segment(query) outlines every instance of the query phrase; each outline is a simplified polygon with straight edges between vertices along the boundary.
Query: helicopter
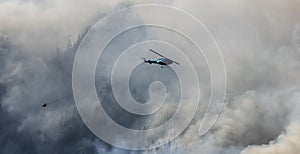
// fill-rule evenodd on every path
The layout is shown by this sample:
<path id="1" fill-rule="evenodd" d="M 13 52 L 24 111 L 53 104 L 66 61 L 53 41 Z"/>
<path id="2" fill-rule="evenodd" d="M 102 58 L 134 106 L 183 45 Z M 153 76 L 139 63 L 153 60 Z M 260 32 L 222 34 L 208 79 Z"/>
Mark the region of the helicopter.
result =
<path id="1" fill-rule="evenodd" d="M 42 107 L 45 108 L 47 107 L 47 105 L 46 101 L 42 101 L 41 104 Z"/>
<path id="2" fill-rule="evenodd" d="M 144 60 L 144 63 L 155 64 L 161 65 L 161 68 L 165 68 L 162 66 L 167 66 L 172 64 L 174 63 L 178 65 L 180 65 L 179 63 L 166 57 L 151 49 L 148 50 L 155 54 L 161 56 L 159 57 L 163 57 L 156 60 L 148 60 L 145 58 L 140 58 Z"/>

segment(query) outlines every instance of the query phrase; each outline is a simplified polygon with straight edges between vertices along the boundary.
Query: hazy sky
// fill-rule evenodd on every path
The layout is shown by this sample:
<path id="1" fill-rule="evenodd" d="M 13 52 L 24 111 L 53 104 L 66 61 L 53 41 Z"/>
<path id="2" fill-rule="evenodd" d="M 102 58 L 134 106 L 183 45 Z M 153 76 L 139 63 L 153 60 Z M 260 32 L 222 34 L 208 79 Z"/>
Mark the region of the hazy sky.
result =
<path id="1" fill-rule="evenodd" d="M 300 55 L 300 0 L 294 0 L 253 0 L 203 1 L 183 0 L 151 1 L 87 0 L 0 0 L 0 125 L 0 153 L 147 153 L 182 153 L 186 152 L 193 153 L 222 154 L 240 153 L 245 154 L 300 153 L 300 81 L 299 77 Z M 221 48 L 227 71 L 227 84 L 226 103 L 223 112 L 215 126 L 206 135 L 201 137 L 197 136 L 199 120 L 195 120 L 184 133 L 173 143 L 154 150 L 144 151 L 128 151 L 112 147 L 99 140 L 83 123 L 76 109 L 72 94 L 71 77 L 73 58 L 79 42 L 85 30 L 106 15 L 121 8 L 144 3 L 157 3 L 169 5 L 185 10 L 202 21 L 212 33 Z M 43 99 L 50 103 L 47 109 L 42 109 L 40 104 Z M 124 112 L 117 110 L 112 116 L 120 117 Z M 132 125 L 126 122 L 133 116 L 124 116 L 125 124 Z M 180 22 L 181 19 L 175 16 L 170 20 L 176 20 Z M 145 19 L 137 18 L 141 23 Z M 147 125 L 150 120 L 143 122 Z M 145 35 L 150 32 L 144 31 Z M 105 102 L 110 103 L 109 99 Z"/>

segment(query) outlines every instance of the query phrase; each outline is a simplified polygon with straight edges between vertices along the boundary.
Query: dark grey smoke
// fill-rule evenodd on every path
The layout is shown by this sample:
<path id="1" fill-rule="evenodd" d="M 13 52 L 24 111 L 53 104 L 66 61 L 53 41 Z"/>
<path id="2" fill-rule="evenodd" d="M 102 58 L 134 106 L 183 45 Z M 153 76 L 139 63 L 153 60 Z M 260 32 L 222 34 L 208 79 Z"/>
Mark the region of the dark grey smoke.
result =
<path id="1" fill-rule="evenodd" d="M 174 6 L 183 7 L 201 19 L 213 32 L 221 46 L 227 67 L 228 83 L 227 104 L 218 122 L 208 134 L 201 137 L 197 136 L 198 128 L 195 124 L 200 123 L 199 118 L 176 140 L 169 144 L 160 148 L 148 151 L 144 153 L 209 153 L 217 154 L 222 153 L 233 154 L 242 152 L 247 153 L 287 153 L 281 149 L 287 149 L 295 153 L 299 152 L 298 146 L 294 147 L 289 144 L 299 145 L 299 86 L 300 82 L 299 77 L 300 25 L 295 23 L 300 22 L 299 13 L 299 1 L 295 0 L 279 1 L 240 1 L 232 0 L 225 4 L 215 1 L 186 1 L 175 1 Z M 96 2 L 91 0 L 79 7 L 80 1 L 66 1 L 56 1 L 52 4 L 38 2 L 38 7 L 29 3 L 18 3 L 14 0 L 11 5 L 4 5 L 4 1 L 0 1 L 0 119 L 0 153 L 142 153 L 142 151 L 131 152 L 112 147 L 97 139 L 86 127 L 77 113 L 72 94 L 71 85 L 71 69 L 74 56 L 77 47 L 84 34 L 77 38 L 78 31 L 87 27 L 87 20 L 95 15 L 101 5 L 109 3 L 107 7 L 103 7 L 104 12 L 120 2 Z M 113 109 L 113 117 L 126 125 L 136 127 L 135 119 L 128 124 L 126 119 L 133 119 L 132 115 L 119 118 L 125 114 Z M 41 103 L 44 99 L 48 104 L 47 110 L 42 108 Z M 11 9 L 20 11 L 18 16 L 9 13 Z M 69 8 L 69 12 L 65 13 L 65 8 Z M 67 7 L 74 3 L 74 8 Z M 69 46 L 65 47 L 70 37 Z M 35 3 L 38 1 L 25 1 Z M 106 102 L 110 103 L 109 97 Z M 147 97 L 143 95 L 140 99 Z M 49 5 L 54 7 L 44 7 Z"/>
<path id="2" fill-rule="evenodd" d="M 64 52 L 57 49 L 57 53 L 49 58 L 30 57 L 30 55 L 23 54 L 22 49 L 13 44 L 6 36 L 1 35 L 0 42 L 1 67 L 0 82 L 0 117 L 1 129 L 0 144 L 1 146 L 0 153 L 79 153 L 96 153 L 100 150 L 96 148 L 101 145 L 101 149 L 108 152 L 111 151 L 111 147 L 101 141 L 90 132 L 81 119 L 76 109 L 72 94 L 71 79 L 71 73 L 74 55 L 82 38 L 80 35 L 74 45 L 68 47 Z M 47 101 L 47 108 L 41 108 L 41 101 Z M 118 150 L 123 153 L 128 153 L 124 150 Z"/>
<path id="3" fill-rule="evenodd" d="M 15 30 L 10 22 L 5 22 L 1 19 L 0 37 L 0 125 L 0 153 L 17 153 L 88 153 L 111 152 L 114 148 L 98 139 L 85 125 L 77 112 L 73 98 L 71 86 L 71 74 L 73 61 L 75 53 L 83 37 L 88 29 L 84 19 L 79 17 L 75 14 L 68 17 L 81 19 L 76 22 L 83 22 L 85 31 L 80 34 L 76 39 L 62 45 L 57 39 L 61 39 L 69 33 L 75 25 L 72 26 L 73 19 L 64 23 L 72 25 L 67 31 L 63 28 L 59 29 L 57 35 L 43 30 L 42 26 L 35 29 L 33 27 L 39 25 L 37 20 L 31 22 L 29 28 L 24 27 L 21 31 Z M 17 7 L 30 7 L 34 10 L 41 7 L 49 7 L 49 3 L 40 3 L 37 5 L 29 6 L 31 1 L 20 4 L 14 2 L 10 3 L 0 2 L 0 8 L 5 8 L 0 11 L 1 18 L 12 15 L 6 11 L 6 4 L 11 4 Z M 31 11 L 21 10 L 25 12 L 23 18 L 29 19 L 27 15 L 32 13 Z M 41 107 L 41 101 L 46 101 L 47 105 L 45 109 Z M 65 3 L 55 2 L 57 5 L 65 7 Z M 55 12 L 64 12 L 57 7 L 54 7 Z M 130 151 L 121 150 L 117 150 L 121 153 L 127 153 Z M 120 3 L 119 5 L 124 7 L 129 4 Z M 49 22 L 42 17 L 41 22 Z M 32 34 L 31 39 L 28 34 L 22 35 L 28 32 Z M 15 20 L 23 20 L 21 17 Z M 82 13 L 91 13 L 87 11 Z M 46 12 L 45 16 L 49 17 Z M 60 43 L 53 43 L 58 41 Z"/>
<path id="4" fill-rule="evenodd" d="M 96 151 L 92 144 L 91 144 L 95 138 L 88 130 L 82 122 L 74 106 L 71 90 L 70 76 L 73 56 L 76 49 L 76 44 L 63 54 L 58 53 L 49 59 L 34 57 L 30 57 L 25 54 L 8 38 L 2 35 L 0 39 L 1 68 L 0 81 L 0 97 L 1 105 L 0 112 L 1 134 L 0 139 L 1 149 L 0 153 L 76 153 L 87 152 L 91 153 Z M 43 109 L 40 105 L 42 100 L 47 101 L 48 105 L 47 109 Z"/>
<path id="5" fill-rule="evenodd" d="M 0 94 L 0 115 L 1 131 L 0 142 L 1 146 L 0 153 L 17 153 L 28 153 L 32 154 L 37 153 L 107 153 L 139 153 L 139 151 L 133 152 L 112 147 L 98 139 L 86 126 L 81 119 L 78 113 L 73 99 L 72 88 L 72 67 L 75 54 L 78 47 L 83 37 L 88 30 L 88 27 L 77 39 L 73 44 L 69 43 L 66 49 L 53 48 L 50 56 L 38 56 L 33 54 L 29 51 L 14 43 L 14 41 L 5 35 L 0 35 Z M 111 108 L 113 119 L 119 119 L 119 122 L 131 127 L 138 126 L 142 121 L 138 117 L 124 116 L 124 112 L 117 108 Z M 113 102 L 113 96 L 106 95 L 103 106 L 110 106 Z M 108 89 L 100 87 L 99 93 L 112 93 Z M 43 100 L 47 103 L 47 107 L 43 108 L 41 104 Z"/>

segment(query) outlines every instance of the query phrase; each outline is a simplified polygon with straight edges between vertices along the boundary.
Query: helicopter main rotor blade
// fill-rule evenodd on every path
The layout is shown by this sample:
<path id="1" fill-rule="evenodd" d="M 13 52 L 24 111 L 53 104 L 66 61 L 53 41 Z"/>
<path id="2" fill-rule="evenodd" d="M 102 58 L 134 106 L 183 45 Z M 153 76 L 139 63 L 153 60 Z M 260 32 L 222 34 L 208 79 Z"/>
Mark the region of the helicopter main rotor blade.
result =
<path id="1" fill-rule="evenodd" d="M 168 58 L 164 56 L 155 51 L 151 49 L 148 50 L 162 57 L 166 58 Z"/>
<path id="2" fill-rule="evenodd" d="M 178 65 L 179 65 L 181 64 L 175 61 L 171 60 L 172 61 L 174 61 L 172 62 Z"/>
<path id="3" fill-rule="evenodd" d="M 162 57 L 170 60 L 176 64 L 179 65 L 181 64 L 177 62 L 166 57 L 151 49 L 148 50 Z"/>

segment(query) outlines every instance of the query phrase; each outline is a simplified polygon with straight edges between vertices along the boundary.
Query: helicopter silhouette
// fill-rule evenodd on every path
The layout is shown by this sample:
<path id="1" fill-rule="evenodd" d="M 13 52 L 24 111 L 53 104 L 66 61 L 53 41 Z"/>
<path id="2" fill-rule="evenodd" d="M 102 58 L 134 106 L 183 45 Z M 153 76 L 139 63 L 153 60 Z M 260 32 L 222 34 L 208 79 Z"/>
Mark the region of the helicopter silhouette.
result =
<path id="1" fill-rule="evenodd" d="M 140 58 L 144 60 L 144 63 L 154 64 L 161 65 L 163 69 L 163 66 L 167 66 L 172 64 L 174 63 L 178 65 L 180 65 L 179 63 L 166 57 L 151 49 L 148 50 L 155 54 L 163 58 L 161 58 L 154 60 L 149 60 L 148 58 L 148 60 L 145 58 Z"/>

